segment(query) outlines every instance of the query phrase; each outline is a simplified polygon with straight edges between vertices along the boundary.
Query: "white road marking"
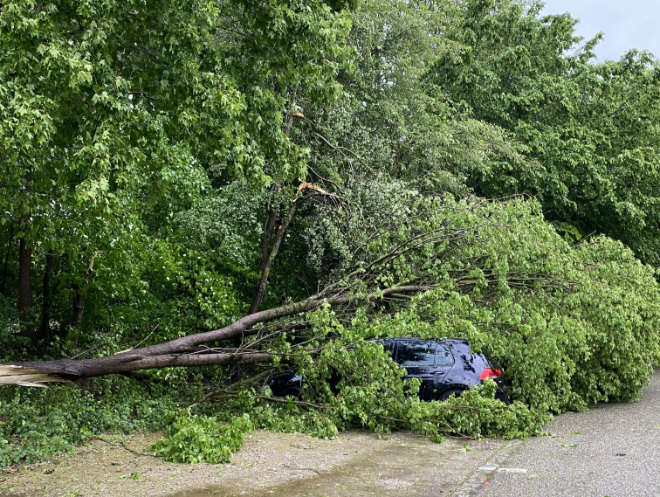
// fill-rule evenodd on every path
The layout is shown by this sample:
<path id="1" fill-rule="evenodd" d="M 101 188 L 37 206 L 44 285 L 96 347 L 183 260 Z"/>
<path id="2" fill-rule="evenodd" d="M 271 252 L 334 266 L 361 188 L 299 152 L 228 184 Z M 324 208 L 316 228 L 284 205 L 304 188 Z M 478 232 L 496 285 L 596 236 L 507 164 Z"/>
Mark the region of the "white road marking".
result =
<path id="1" fill-rule="evenodd" d="M 523 474 L 528 472 L 528 470 L 523 468 L 511 468 L 501 467 L 503 468 L 499 468 L 495 471 L 505 473 L 514 473 Z"/>

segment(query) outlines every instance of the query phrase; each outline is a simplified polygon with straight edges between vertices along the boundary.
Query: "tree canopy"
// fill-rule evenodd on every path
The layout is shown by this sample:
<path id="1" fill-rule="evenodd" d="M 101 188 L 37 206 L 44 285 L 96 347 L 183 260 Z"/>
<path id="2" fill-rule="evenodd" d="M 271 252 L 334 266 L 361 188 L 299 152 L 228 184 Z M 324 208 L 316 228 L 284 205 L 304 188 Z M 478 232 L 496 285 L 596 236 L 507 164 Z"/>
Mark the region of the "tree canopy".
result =
<path id="1" fill-rule="evenodd" d="M 541 4 L 526 5 L 515 1 L 466 1 L 466 15 L 446 35 L 457 43 L 458 51 L 440 56 L 429 73 L 429 79 L 449 94 L 451 99 L 464 105 L 473 117 L 508 130 L 517 141 L 519 152 L 542 166 L 532 174 L 503 162 L 487 174 L 474 177 L 472 185 L 484 195 L 521 192 L 537 194 L 546 209 L 546 216 L 565 232 L 580 234 L 603 233 L 622 241 L 632 248 L 642 260 L 657 267 L 660 241 L 658 169 L 660 65 L 652 55 L 631 50 L 618 62 L 594 63 L 592 50 L 599 38 L 580 44 L 573 31 L 576 21 L 565 15 L 539 18 Z"/>

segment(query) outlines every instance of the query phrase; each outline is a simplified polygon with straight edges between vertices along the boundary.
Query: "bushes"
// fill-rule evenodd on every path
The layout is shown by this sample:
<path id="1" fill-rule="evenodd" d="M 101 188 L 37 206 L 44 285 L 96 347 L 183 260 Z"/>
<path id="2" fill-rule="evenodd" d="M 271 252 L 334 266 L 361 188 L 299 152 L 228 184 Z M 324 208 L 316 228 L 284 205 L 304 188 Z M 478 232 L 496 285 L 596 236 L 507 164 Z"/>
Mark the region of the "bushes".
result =
<path id="1" fill-rule="evenodd" d="M 232 454 L 242 446 L 244 433 L 253 430 L 249 415 L 245 414 L 238 416 L 227 424 L 222 424 L 214 417 L 192 415 L 188 409 L 172 419 L 166 430 L 166 438 L 157 441 L 151 448 L 157 456 L 163 456 L 165 460 L 173 462 L 194 463 L 204 462 L 215 463 L 225 463 L 230 461 Z"/>
<path id="2" fill-rule="evenodd" d="M 124 433 L 135 431 L 154 431 L 164 428 L 166 415 L 177 408 L 179 390 L 175 387 L 170 391 L 153 385 L 148 388 L 131 380 L 120 377 L 93 380 L 88 390 L 72 386 L 57 386 L 46 389 L 27 389 L 23 387 L 3 387 L 0 391 L 0 466 L 18 463 L 30 463 L 60 453 L 69 451 L 75 446 L 102 432 L 113 431 Z"/>

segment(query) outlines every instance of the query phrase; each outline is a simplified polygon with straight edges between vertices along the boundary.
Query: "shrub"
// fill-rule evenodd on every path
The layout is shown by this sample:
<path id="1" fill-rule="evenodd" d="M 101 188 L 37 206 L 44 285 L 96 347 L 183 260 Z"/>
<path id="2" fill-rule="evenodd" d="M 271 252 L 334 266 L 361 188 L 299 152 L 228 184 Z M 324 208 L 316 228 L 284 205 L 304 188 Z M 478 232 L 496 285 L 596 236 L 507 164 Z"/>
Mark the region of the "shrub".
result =
<path id="1" fill-rule="evenodd" d="M 157 456 L 163 457 L 169 462 L 197 463 L 201 462 L 218 463 L 229 462 L 232 454 L 242 446 L 244 434 L 252 430 L 252 424 L 248 414 L 239 415 L 227 424 L 220 423 L 217 418 L 197 415 L 192 415 L 189 410 L 184 410 L 170 422 L 166 429 L 166 437 L 156 442 L 151 448 Z"/>

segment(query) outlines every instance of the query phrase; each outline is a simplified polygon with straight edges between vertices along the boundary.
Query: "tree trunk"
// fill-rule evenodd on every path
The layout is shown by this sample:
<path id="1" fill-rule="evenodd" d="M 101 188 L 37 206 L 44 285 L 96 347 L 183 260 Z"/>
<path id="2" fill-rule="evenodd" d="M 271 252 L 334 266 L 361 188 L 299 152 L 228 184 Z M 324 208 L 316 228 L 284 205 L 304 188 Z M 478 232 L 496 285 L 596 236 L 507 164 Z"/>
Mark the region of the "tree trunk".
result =
<path id="1" fill-rule="evenodd" d="M 9 260 L 10 258 L 14 240 L 13 235 L 14 237 L 13 227 L 9 233 L 7 243 L 7 247 L 4 258 L 3 266 L 2 279 L 0 283 L 0 293 L 6 295 L 8 275 Z"/>
<path id="2" fill-rule="evenodd" d="M 72 286 L 73 290 L 72 313 L 72 326 L 77 329 L 80 329 L 82 325 L 82 320 L 84 311 L 85 299 L 86 297 L 85 292 L 76 282 Z"/>
<path id="3" fill-rule="evenodd" d="M 297 200 L 302 189 L 299 187 L 288 213 L 287 216 L 280 225 L 272 249 L 268 250 L 275 222 L 275 209 L 269 205 L 269 214 L 262 239 L 262 258 L 260 266 L 260 278 L 255 287 L 253 298 L 249 312 L 253 313 L 257 312 L 261 305 L 270 272 L 284 235 L 295 213 Z M 294 88 L 292 99 L 286 125 L 285 134 L 289 138 L 294 119 L 294 117 L 304 117 L 300 112 L 296 112 L 296 100 L 297 88 Z M 280 192 L 282 188 L 276 187 L 271 190 L 274 197 L 276 191 Z M 308 183 L 302 182 L 301 186 Z"/>
<path id="4" fill-rule="evenodd" d="M 299 313 L 313 310 L 325 303 L 332 305 L 352 302 L 358 298 L 340 294 L 324 299 L 325 291 L 305 300 L 247 315 L 225 327 L 215 330 L 187 336 L 164 343 L 121 352 L 111 356 L 91 359 L 77 360 L 67 359 L 48 361 L 24 362 L 0 365 L 0 384 L 22 384 L 37 385 L 48 382 L 76 379 L 146 369 L 179 366 L 194 366 L 220 364 L 232 361 L 255 362 L 271 360 L 271 354 L 263 351 L 234 349 L 215 349 L 201 346 L 208 343 L 240 336 L 243 332 L 256 324 Z M 374 300 L 390 294 L 416 293 L 430 289 L 430 286 L 400 286 L 382 290 L 358 300 Z M 20 380 L 21 373 L 35 380 L 31 383 Z M 331 290 L 335 286 L 331 286 L 326 289 Z"/>
<path id="5" fill-rule="evenodd" d="M 88 287 L 92 280 L 93 275 L 95 258 L 96 258 L 98 254 L 97 252 L 91 257 L 86 274 L 86 281 L 83 287 L 82 287 L 76 283 L 73 284 L 73 315 L 72 324 L 74 328 L 80 329 L 82 326 Z"/>
<path id="6" fill-rule="evenodd" d="M 42 291 L 42 304 L 39 334 L 39 338 L 46 340 L 50 337 L 50 329 L 49 325 L 50 317 L 49 311 L 50 307 L 51 285 L 50 281 L 52 273 L 53 260 L 53 256 L 50 252 L 46 254 Z"/>
<path id="7" fill-rule="evenodd" d="M 264 238 L 262 245 L 262 251 L 261 276 L 256 286 L 252 303 L 249 312 L 253 313 L 257 312 L 262 302 L 270 272 L 274 261 L 277 255 L 285 233 L 295 213 L 298 197 L 296 196 L 291 205 L 286 217 L 279 226 L 275 240 L 269 254 L 267 248 L 268 239 Z M 274 213 L 271 211 L 267 225 L 272 230 L 274 223 Z M 267 235 L 265 231 L 264 237 Z"/>
<path id="8" fill-rule="evenodd" d="M 78 360 L 63 359 L 59 360 L 16 363 L 9 365 L 0 365 L 0 383 L 15 383 L 12 379 L 21 368 L 28 368 L 30 373 L 35 371 L 54 374 L 50 379 L 42 378 L 39 382 L 59 381 L 63 378 L 72 379 L 146 369 L 176 366 L 194 366 L 225 363 L 233 360 L 253 362 L 270 360 L 271 356 L 268 352 L 257 351 L 225 350 L 218 352 L 208 348 L 200 348 L 201 345 L 238 336 L 245 330 L 258 323 L 314 309 L 321 305 L 323 300 L 316 298 L 310 299 L 248 315 L 223 328 L 207 332 L 187 336 L 164 343 L 126 351 L 110 356 L 92 359 Z"/>
<path id="9" fill-rule="evenodd" d="M 244 332 L 257 324 L 314 310 L 325 304 L 332 305 L 354 304 L 358 302 L 374 302 L 394 295 L 398 299 L 406 298 L 438 287 L 434 273 L 429 273 L 426 265 L 421 266 L 418 274 L 407 276 L 407 282 L 384 288 L 377 276 L 382 270 L 395 264 L 398 259 L 419 248 L 426 252 L 430 244 L 444 244 L 453 236 L 464 236 L 463 230 L 449 234 L 442 228 L 413 236 L 367 264 L 362 265 L 314 295 L 300 301 L 270 309 L 251 313 L 220 329 L 183 337 L 163 343 L 124 351 L 111 356 L 91 359 L 26 362 L 0 365 L 0 384 L 23 384 L 38 385 L 50 381 L 58 381 L 161 367 L 220 364 L 232 361 L 266 361 L 272 356 L 267 351 L 241 347 L 228 349 L 209 346 L 207 344 L 241 336 Z M 296 201 L 304 189 L 318 190 L 314 185 L 300 184 Z M 280 239 L 273 248 L 278 247 L 287 224 L 286 219 L 279 229 Z M 289 211 L 287 218 L 289 222 L 295 211 L 295 201 Z M 271 255 L 276 254 L 278 250 L 271 250 Z"/>
<path id="10" fill-rule="evenodd" d="M 262 260 L 260 266 L 260 278 L 255 287 L 253 299 L 249 312 L 253 313 L 258 311 L 262 303 L 263 298 L 272 266 L 277 255 L 285 234 L 295 214 L 298 204 L 313 195 L 320 195 L 337 200 L 338 196 L 328 193 L 318 186 L 303 180 L 299 185 L 286 216 L 282 221 L 278 228 L 272 248 L 269 250 L 270 241 L 274 228 L 276 215 L 275 210 L 272 206 L 269 206 L 269 214 L 266 222 L 262 239 Z M 311 191 L 311 193 L 303 196 L 304 191 Z"/>
<path id="11" fill-rule="evenodd" d="M 18 293 L 18 306 L 19 318 L 21 322 L 21 327 L 24 333 L 28 335 L 30 334 L 26 327 L 30 318 L 30 313 L 32 306 L 32 298 L 30 282 L 31 262 L 32 257 L 31 248 L 24 238 L 19 239 L 19 270 Z"/>

